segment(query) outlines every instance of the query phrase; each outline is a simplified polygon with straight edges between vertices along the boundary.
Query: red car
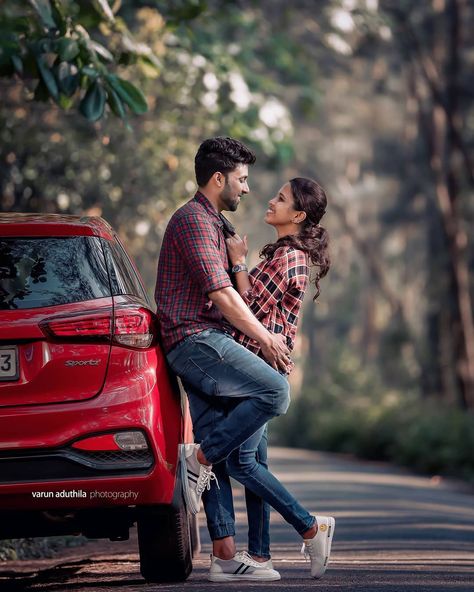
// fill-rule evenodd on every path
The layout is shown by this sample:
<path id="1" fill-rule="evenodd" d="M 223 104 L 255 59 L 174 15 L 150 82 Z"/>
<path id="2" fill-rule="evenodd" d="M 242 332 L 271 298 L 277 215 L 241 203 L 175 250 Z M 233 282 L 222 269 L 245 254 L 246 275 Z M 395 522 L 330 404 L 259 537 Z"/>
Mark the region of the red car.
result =
<path id="1" fill-rule="evenodd" d="M 178 466 L 178 445 L 183 442 L 186 429 L 178 387 L 169 374 L 157 340 L 157 320 L 136 269 L 113 229 L 102 218 L 35 214 L 0 214 L 0 539 L 79 533 L 91 538 L 128 539 L 130 527 L 137 522 L 141 572 L 146 580 L 154 582 L 186 579 L 192 568 L 188 515 L 183 502 Z"/>

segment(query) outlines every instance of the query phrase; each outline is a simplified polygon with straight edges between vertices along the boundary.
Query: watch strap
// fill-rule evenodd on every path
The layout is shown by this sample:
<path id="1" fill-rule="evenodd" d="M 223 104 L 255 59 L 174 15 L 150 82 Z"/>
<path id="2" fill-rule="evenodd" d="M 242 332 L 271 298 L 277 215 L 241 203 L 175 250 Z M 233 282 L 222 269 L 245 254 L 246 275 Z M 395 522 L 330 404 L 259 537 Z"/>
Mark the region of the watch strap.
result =
<path id="1" fill-rule="evenodd" d="M 236 264 L 231 268 L 232 273 L 237 273 L 243 271 L 248 271 L 248 268 L 246 264 Z"/>

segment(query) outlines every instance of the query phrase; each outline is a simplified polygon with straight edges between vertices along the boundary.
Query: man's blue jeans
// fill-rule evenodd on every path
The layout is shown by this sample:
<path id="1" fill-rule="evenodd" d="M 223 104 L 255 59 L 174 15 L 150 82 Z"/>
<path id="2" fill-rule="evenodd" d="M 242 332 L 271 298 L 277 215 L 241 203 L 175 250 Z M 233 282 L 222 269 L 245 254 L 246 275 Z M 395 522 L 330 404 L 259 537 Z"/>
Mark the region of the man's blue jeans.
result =
<path id="1" fill-rule="evenodd" d="M 188 396 L 196 441 L 200 442 L 203 451 L 219 481 L 220 490 L 213 485 L 203 497 L 210 532 L 212 540 L 235 534 L 232 495 L 228 469 L 235 478 L 244 483 L 251 492 L 250 496 L 251 506 L 249 520 L 254 526 L 258 515 L 261 525 L 262 512 L 268 512 L 260 500 L 252 506 L 257 497 L 262 497 L 271 503 L 300 533 L 314 525 L 314 519 L 268 471 L 264 463 L 257 463 L 257 454 L 267 419 L 285 413 L 289 404 L 289 393 L 287 380 L 262 360 L 238 344 L 228 335 L 213 328 L 186 338 L 168 354 L 167 359 L 174 372 L 180 376 Z M 268 552 L 268 541 L 257 540 L 260 527 L 253 531 L 251 539 L 256 540 L 255 549 L 251 543 L 250 552 L 265 556 Z M 287 510 L 277 501 L 280 495 L 291 507 Z M 226 462 L 226 458 L 232 453 L 232 462 Z M 262 469 L 257 470 L 251 459 Z"/>
<path id="2" fill-rule="evenodd" d="M 181 379 L 188 395 L 194 428 L 200 432 L 201 448 L 207 459 L 213 465 L 226 459 L 231 452 L 237 448 L 272 418 L 285 413 L 289 405 L 289 388 L 287 380 L 261 359 L 233 340 L 230 335 L 215 329 L 209 329 L 187 337 L 168 353 L 167 359 L 172 369 Z M 229 404 L 233 405 L 226 416 L 218 422 L 211 421 L 216 414 L 220 415 L 228 409 Z M 200 429 L 203 421 L 206 429 Z M 239 400 L 238 406 L 232 403 Z"/>

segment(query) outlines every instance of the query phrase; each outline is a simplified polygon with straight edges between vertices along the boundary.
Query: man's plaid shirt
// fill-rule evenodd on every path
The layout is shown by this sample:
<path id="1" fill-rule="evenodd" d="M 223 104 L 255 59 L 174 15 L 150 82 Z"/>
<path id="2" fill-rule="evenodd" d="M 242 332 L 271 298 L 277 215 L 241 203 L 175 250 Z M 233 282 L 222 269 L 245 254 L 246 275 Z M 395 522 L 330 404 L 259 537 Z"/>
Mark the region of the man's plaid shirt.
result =
<path id="1" fill-rule="evenodd" d="M 192 334 L 211 328 L 223 330 L 230 333 L 232 329 L 215 305 L 208 299 L 208 293 L 232 285 L 229 275 L 229 263 L 223 231 L 223 223 L 215 209 L 202 193 L 197 192 L 193 199 L 175 212 L 166 229 L 159 258 L 155 296 L 162 340 L 164 349 L 168 352 L 183 339 Z"/>
<path id="2" fill-rule="evenodd" d="M 308 256 L 302 251 L 290 246 L 282 246 L 275 251 L 272 259 L 262 261 L 250 271 L 249 276 L 251 288 L 244 293 L 242 297 L 258 320 L 272 333 L 283 333 L 286 337 L 288 345 L 291 351 L 294 346 L 299 313 L 306 288 L 308 283 L 309 273 Z M 261 349 L 258 343 L 239 331 L 234 331 L 234 339 L 256 354 L 260 354 Z"/>

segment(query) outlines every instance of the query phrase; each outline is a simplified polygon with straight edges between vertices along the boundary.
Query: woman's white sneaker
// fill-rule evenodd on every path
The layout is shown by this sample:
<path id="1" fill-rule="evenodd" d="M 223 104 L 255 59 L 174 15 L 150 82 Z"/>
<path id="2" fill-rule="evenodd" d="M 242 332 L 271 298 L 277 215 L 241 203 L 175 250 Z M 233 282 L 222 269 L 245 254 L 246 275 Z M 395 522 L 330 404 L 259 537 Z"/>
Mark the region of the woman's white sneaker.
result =
<path id="1" fill-rule="evenodd" d="M 208 575 L 208 580 L 213 582 L 234 581 L 276 581 L 281 579 L 280 573 L 252 559 L 246 551 L 241 551 L 236 553 L 232 559 L 228 560 L 223 560 L 211 555 L 211 566 Z"/>
<path id="2" fill-rule="evenodd" d="M 318 528 L 317 532 L 314 538 L 310 539 L 304 539 L 301 551 L 305 557 L 311 561 L 311 576 L 316 579 L 321 578 L 325 572 L 328 564 L 331 551 L 331 547 L 335 528 L 335 519 L 331 517 L 316 516 Z"/>

